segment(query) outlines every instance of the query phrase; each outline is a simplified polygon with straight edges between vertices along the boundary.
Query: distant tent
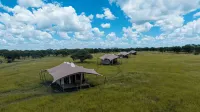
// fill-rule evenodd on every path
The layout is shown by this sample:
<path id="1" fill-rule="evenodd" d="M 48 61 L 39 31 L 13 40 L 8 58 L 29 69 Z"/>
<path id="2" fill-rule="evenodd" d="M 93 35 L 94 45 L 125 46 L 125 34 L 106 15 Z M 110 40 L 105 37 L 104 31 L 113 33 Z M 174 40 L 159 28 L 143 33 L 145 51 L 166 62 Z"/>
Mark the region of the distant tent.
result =
<path id="1" fill-rule="evenodd" d="M 100 57 L 101 61 L 101 64 L 106 65 L 116 64 L 119 62 L 117 60 L 118 58 L 119 57 L 113 54 L 105 54 L 104 56 Z"/>
<path id="2" fill-rule="evenodd" d="M 121 58 L 128 58 L 129 56 L 128 57 L 129 53 L 127 52 L 121 52 L 117 55 Z"/>
<path id="3" fill-rule="evenodd" d="M 129 54 L 136 55 L 137 55 L 137 51 L 131 50 L 129 53 Z"/>
<path id="4" fill-rule="evenodd" d="M 78 66 L 73 63 L 65 62 L 57 66 L 50 69 L 47 69 L 48 73 L 52 75 L 53 79 L 52 85 L 53 84 L 57 84 L 61 87 L 62 87 L 63 90 L 66 89 L 72 88 L 85 86 L 89 86 L 90 85 L 86 82 L 85 77 L 85 73 L 88 74 L 101 75 L 98 73 L 93 69 L 87 69 L 81 66 Z"/>

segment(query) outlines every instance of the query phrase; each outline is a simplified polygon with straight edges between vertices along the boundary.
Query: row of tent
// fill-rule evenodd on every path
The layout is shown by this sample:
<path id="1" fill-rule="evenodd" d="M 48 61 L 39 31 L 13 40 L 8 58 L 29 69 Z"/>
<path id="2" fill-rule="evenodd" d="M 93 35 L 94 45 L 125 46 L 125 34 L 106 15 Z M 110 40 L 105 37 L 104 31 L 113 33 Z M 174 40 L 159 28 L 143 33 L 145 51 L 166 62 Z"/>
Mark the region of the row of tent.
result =
<path id="1" fill-rule="evenodd" d="M 137 52 L 135 51 L 132 51 L 128 52 L 121 52 L 118 54 L 117 55 L 113 54 L 105 54 L 104 56 L 100 57 L 101 61 L 101 64 L 105 65 L 109 65 L 118 64 L 118 63 L 117 59 L 120 58 L 128 58 L 130 54 L 131 55 L 137 55 Z"/>
<path id="2" fill-rule="evenodd" d="M 85 68 L 82 66 L 75 65 L 74 63 L 66 62 L 65 62 L 61 64 L 52 68 L 44 70 L 44 72 L 48 72 L 53 78 L 52 84 L 51 85 L 62 89 L 63 91 L 67 89 L 78 88 L 84 87 L 86 86 L 90 86 L 90 85 L 85 78 L 85 74 L 92 74 L 98 76 L 100 76 L 99 72 L 98 74 L 94 69 L 89 69 Z M 135 51 L 131 51 L 129 52 L 122 52 L 117 55 L 111 54 L 105 54 L 104 56 L 100 57 L 102 64 L 113 64 L 117 63 L 117 59 L 121 57 L 123 57 L 130 54 L 136 55 L 137 52 Z"/>

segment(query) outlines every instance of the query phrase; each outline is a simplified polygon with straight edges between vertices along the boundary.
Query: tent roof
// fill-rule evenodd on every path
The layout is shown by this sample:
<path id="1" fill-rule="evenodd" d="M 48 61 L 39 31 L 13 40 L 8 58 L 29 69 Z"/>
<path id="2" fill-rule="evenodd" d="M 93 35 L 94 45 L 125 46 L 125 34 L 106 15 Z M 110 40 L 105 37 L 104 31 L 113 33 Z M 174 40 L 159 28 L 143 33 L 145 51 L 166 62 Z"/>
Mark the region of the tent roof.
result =
<path id="1" fill-rule="evenodd" d="M 87 69 L 81 66 L 78 66 L 73 63 L 65 62 L 57 66 L 50 69 L 47 69 L 48 72 L 50 72 L 48 73 L 52 75 L 54 80 L 53 80 L 52 84 L 53 83 L 60 79 L 64 77 L 69 76 L 73 74 L 80 73 L 86 73 L 90 74 L 101 75 L 98 73 L 93 69 Z"/>
<path id="2" fill-rule="evenodd" d="M 136 51 L 132 50 L 128 53 L 136 53 Z"/>
<path id="3" fill-rule="evenodd" d="M 119 57 L 113 54 L 106 54 L 101 57 L 100 58 L 100 59 L 105 60 L 106 59 L 110 60 L 110 61 L 118 58 Z"/>
<path id="4" fill-rule="evenodd" d="M 127 52 L 121 52 L 117 55 L 129 55 L 129 53 Z"/>

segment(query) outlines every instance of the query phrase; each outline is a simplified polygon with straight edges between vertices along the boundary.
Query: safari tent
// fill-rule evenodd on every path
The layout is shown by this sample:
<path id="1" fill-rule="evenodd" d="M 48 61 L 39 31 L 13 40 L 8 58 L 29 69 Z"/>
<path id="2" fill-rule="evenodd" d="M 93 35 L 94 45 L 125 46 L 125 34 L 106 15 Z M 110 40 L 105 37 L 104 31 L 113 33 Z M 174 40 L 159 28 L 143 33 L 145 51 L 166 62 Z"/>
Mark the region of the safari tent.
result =
<path id="1" fill-rule="evenodd" d="M 100 57 L 101 61 L 101 64 L 106 65 L 111 65 L 119 63 L 118 62 L 117 58 L 118 60 L 118 56 L 117 56 L 113 54 L 105 54 L 104 56 Z"/>
<path id="2" fill-rule="evenodd" d="M 129 53 L 127 52 L 121 52 L 118 54 L 119 58 L 128 58 L 129 56 L 128 57 Z"/>
<path id="3" fill-rule="evenodd" d="M 132 50 L 128 53 L 132 55 L 137 55 L 137 51 Z"/>
<path id="4" fill-rule="evenodd" d="M 78 66 L 73 63 L 65 62 L 57 66 L 46 70 L 53 78 L 52 84 L 55 84 L 60 86 L 63 90 L 66 89 L 82 87 L 89 86 L 89 85 L 86 80 L 85 78 L 85 74 L 90 74 L 97 75 L 97 76 L 101 74 L 97 73 L 94 69 L 88 69 L 81 66 Z"/>

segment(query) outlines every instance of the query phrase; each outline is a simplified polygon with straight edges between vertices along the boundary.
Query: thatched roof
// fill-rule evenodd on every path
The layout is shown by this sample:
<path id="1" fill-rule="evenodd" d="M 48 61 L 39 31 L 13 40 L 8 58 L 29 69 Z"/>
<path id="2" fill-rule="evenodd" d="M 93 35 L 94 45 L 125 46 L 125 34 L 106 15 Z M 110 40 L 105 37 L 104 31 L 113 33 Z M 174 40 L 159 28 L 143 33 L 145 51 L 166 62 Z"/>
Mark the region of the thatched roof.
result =
<path id="1" fill-rule="evenodd" d="M 56 82 L 58 80 L 67 76 L 68 76 L 79 73 L 86 73 L 90 74 L 101 75 L 98 73 L 93 69 L 87 69 L 81 66 L 78 66 L 73 63 L 65 62 L 57 66 L 50 69 L 47 69 L 48 72 L 50 72 L 48 73 L 52 75 L 54 80 L 53 81 L 52 83 Z"/>
<path id="2" fill-rule="evenodd" d="M 105 54 L 104 56 L 100 57 L 100 59 L 105 60 L 106 59 L 110 60 L 110 61 L 118 58 L 119 57 L 113 54 Z"/>

